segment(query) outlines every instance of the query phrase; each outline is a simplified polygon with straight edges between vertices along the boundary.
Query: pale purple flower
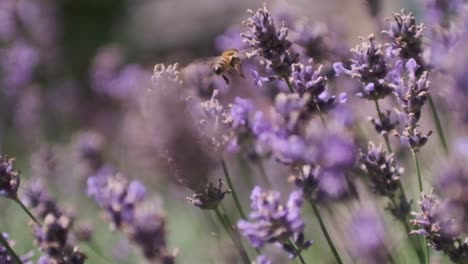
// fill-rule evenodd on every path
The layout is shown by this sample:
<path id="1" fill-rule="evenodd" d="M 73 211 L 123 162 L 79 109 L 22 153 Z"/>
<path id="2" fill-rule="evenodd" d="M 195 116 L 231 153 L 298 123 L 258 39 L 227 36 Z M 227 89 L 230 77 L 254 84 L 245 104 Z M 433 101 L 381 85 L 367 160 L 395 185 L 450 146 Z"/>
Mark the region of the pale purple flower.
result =
<path id="1" fill-rule="evenodd" d="M 123 223 L 129 221 L 133 218 L 134 210 L 138 203 L 142 202 L 145 197 L 146 192 L 145 188 L 141 182 L 135 180 L 129 181 L 123 174 L 116 172 L 111 167 L 103 167 L 95 174 L 88 178 L 87 183 L 87 194 L 95 199 L 100 206 L 106 210 L 110 221 L 113 226 L 120 228 Z"/>
<path id="2" fill-rule="evenodd" d="M 303 218 L 301 217 L 302 193 L 298 191 L 292 192 L 286 205 L 282 205 L 280 201 L 280 193 L 275 191 L 264 191 L 261 187 L 257 186 L 253 189 L 251 196 L 251 207 L 252 211 L 249 215 L 248 220 L 240 220 L 237 225 L 241 234 L 247 238 L 252 245 L 257 248 L 263 247 L 266 243 L 283 243 L 297 234 L 302 232 L 305 224 Z"/>

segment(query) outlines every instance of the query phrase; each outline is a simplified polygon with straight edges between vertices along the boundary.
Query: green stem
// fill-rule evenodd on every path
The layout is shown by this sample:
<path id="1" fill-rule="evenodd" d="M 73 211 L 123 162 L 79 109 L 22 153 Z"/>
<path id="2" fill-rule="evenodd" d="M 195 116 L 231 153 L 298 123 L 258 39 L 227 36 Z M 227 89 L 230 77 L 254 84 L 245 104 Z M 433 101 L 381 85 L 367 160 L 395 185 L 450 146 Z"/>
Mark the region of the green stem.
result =
<path id="1" fill-rule="evenodd" d="M 295 93 L 295 91 L 290 82 L 288 78 L 284 77 L 286 78 L 283 78 L 285 81 L 288 87 L 290 92 L 293 93 Z"/>
<path id="2" fill-rule="evenodd" d="M 435 122 L 438 135 L 441 143 L 443 147 L 446 154 L 448 154 L 449 153 L 448 146 L 444 133 L 443 129 L 438 112 L 434 102 L 431 96 L 429 96 L 429 103 L 433 117 Z"/>
<path id="3" fill-rule="evenodd" d="M 343 264 L 343 263 L 333 242 L 325 226 L 324 222 L 320 213 L 317 207 L 314 202 L 310 200 L 310 204 L 319 222 L 321 229 L 334 256 L 338 264 Z"/>
<path id="4" fill-rule="evenodd" d="M 266 173 L 266 172 L 265 168 L 263 164 L 263 160 L 261 159 L 257 162 L 260 173 L 262 175 L 263 179 L 268 186 L 270 187 L 272 186 Z"/>
<path id="5" fill-rule="evenodd" d="M 381 123 L 381 124 L 383 123 L 382 116 L 383 115 L 381 111 L 380 106 L 378 102 L 378 99 L 374 100 L 378 116 Z M 388 153 L 393 153 L 388 136 L 388 134 L 385 134 L 384 137 L 388 151 L 390 152 Z"/>
<path id="6" fill-rule="evenodd" d="M 17 264 L 23 264 L 23 262 L 21 260 L 11 247 L 8 242 L 7 239 L 6 240 L 1 232 L 0 233 L 0 244 L 2 244 L 4 246 L 8 253 L 13 259 Z"/>
<path id="7" fill-rule="evenodd" d="M 415 161 L 416 171 L 417 169 L 418 183 L 420 195 L 423 191 L 423 186 L 421 172 L 420 167 L 418 153 L 420 153 L 416 151 L 412 151 L 414 160 Z"/>
<path id="8" fill-rule="evenodd" d="M 88 252 L 91 252 L 96 256 L 106 263 L 112 263 L 112 262 L 109 258 L 105 256 L 99 246 L 94 240 L 91 240 L 86 243 L 83 244 L 88 248 Z"/>
<path id="9" fill-rule="evenodd" d="M 415 163 L 418 176 L 418 180 L 419 190 L 421 194 L 423 191 L 423 186 L 421 172 L 420 168 L 418 151 L 412 151 Z M 424 243 L 423 247 L 425 258 L 425 263 L 428 264 L 429 264 L 429 252 L 427 242 L 427 237 L 424 237 L 423 241 Z"/>
<path id="10" fill-rule="evenodd" d="M 225 160 L 222 157 L 221 162 L 221 163 L 229 188 L 231 189 L 233 198 L 236 206 L 240 214 L 243 219 L 246 219 L 246 215 L 243 210 L 231 180 L 227 167 Z"/>
<path id="11" fill-rule="evenodd" d="M 34 222 L 40 226 L 42 226 L 40 222 L 37 219 L 21 201 L 18 197 L 16 197 L 12 199 L 21 206 L 20 207 L 23 209 L 23 210 Z"/>
<path id="12" fill-rule="evenodd" d="M 290 246 L 294 248 L 295 253 L 299 259 L 300 260 L 301 264 L 306 264 L 306 263 L 300 251 L 298 251 L 294 243 L 289 239 L 288 242 L 290 245 Z"/>
<path id="13" fill-rule="evenodd" d="M 249 257 L 246 251 L 241 242 L 237 233 L 233 228 L 229 220 L 225 214 L 225 213 L 221 212 L 218 206 L 215 210 L 216 215 L 230 237 L 239 253 L 241 256 L 245 264 L 250 264 L 251 262 Z"/>

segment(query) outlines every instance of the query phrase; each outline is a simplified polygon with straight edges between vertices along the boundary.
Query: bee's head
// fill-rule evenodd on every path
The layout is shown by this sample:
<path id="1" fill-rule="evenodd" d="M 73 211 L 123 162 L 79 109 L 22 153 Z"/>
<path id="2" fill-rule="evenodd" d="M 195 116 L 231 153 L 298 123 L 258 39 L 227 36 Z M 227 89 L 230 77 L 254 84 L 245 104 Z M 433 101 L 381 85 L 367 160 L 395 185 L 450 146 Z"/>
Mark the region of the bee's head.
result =
<path id="1" fill-rule="evenodd" d="M 218 75 L 220 75 L 222 72 L 222 68 L 219 66 L 214 66 L 213 68 L 213 72 Z"/>

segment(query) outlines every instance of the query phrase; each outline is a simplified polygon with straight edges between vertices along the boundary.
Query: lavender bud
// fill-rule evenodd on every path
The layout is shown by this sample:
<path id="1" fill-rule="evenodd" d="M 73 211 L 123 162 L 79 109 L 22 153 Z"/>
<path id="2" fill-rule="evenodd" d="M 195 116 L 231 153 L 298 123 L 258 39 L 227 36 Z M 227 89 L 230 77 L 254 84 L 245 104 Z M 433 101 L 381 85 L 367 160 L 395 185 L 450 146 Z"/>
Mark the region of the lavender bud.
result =
<path id="1" fill-rule="evenodd" d="M 223 182 L 220 178 L 218 181 L 218 186 L 214 186 L 211 182 L 206 185 L 205 189 L 196 193 L 191 197 L 187 197 L 187 200 L 193 205 L 202 209 L 213 210 L 217 208 L 220 202 L 224 199 L 225 195 L 231 192 L 229 189 L 224 191 L 222 189 Z"/>
<path id="2" fill-rule="evenodd" d="M 367 152 L 361 152 L 360 162 L 363 169 L 367 172 L 371 185 L 373 191 L 383 196 L 394 197 L 395 193 L 398 188 L 401 175 L 403 172 L 403 168 L 397 166 L 393 154 L 386 155 L 386 154 L 382 146 L 376 147 L 373 142 L 370 141 Z"/>
<path id="3" fill-rule="evenodd" d="M 376 131 L 383 136 L 387 135 L 391 132 L 395 130 L 399 124 L 399 122 L 398 118 L 391 114 L 394 112 L 390 110 L 387 110 L 386 113 L 382 113 L 380 114 L 380 118 L 376 119 L 374 118 L 370 118 L 370 122 L 373 124 Z"/>
<path id="4" fill-rule="evenodd" d="M 3 156 L 0 156 L 0 195 L 5 197 L 14 199 L 17 197 L 17 193 L 20 183 L 19 171 L 14 168 L 15 159 L 9 157 L 7 155 Z"/>
<path id="5" fill-rule="evenodd" d="M 168 252 L 166 241 L 165 216 L 161 209 L 158 205 L 158 201 L 152 201 L 148 200 L 139 204 L 135 210 L 132 220 L 124 224 L 124 231 L 128 236 L 130 240 L 140 247 L 146 259 L 150 261 L 159 261 L 164 264 L 174 263 L 175 255 Z"/>
<path id="6" fill-rule="evenodd" d="M 39 180 L 35 180 L 28 182 L 22 189 L 21 194 L 21 199 L 26 206 L 32 209 L 35 215 L 40 219 L 44 219 L 48 214 L 58 217 L 62 215 L 62 211 L 58 206 L 57 202 L 50 194 L 45 187 L 43 182 Z"/>

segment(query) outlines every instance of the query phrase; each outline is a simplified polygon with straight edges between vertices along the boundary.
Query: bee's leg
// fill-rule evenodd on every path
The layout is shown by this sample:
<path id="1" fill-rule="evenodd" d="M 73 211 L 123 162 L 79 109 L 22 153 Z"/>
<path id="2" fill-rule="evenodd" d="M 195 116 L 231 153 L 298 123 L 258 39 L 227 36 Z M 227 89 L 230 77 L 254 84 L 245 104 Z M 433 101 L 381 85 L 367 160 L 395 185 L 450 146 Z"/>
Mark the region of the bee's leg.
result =
<path id="1" fill-rule="evenodd" d="M 229 84 L 229 79 L 225 76 L 227 75 L 222 74 L 221 76 L 222 76 L 226 83 L 227 84 Z"/>
<path id="2" fill-rule="evenodd" d="M 236 69 L 237 69 L 241 77 L 243 77 L 245 80 L 245 75 L 243 73 L 242 68 L 240 63 L 236 65 Z"/>

